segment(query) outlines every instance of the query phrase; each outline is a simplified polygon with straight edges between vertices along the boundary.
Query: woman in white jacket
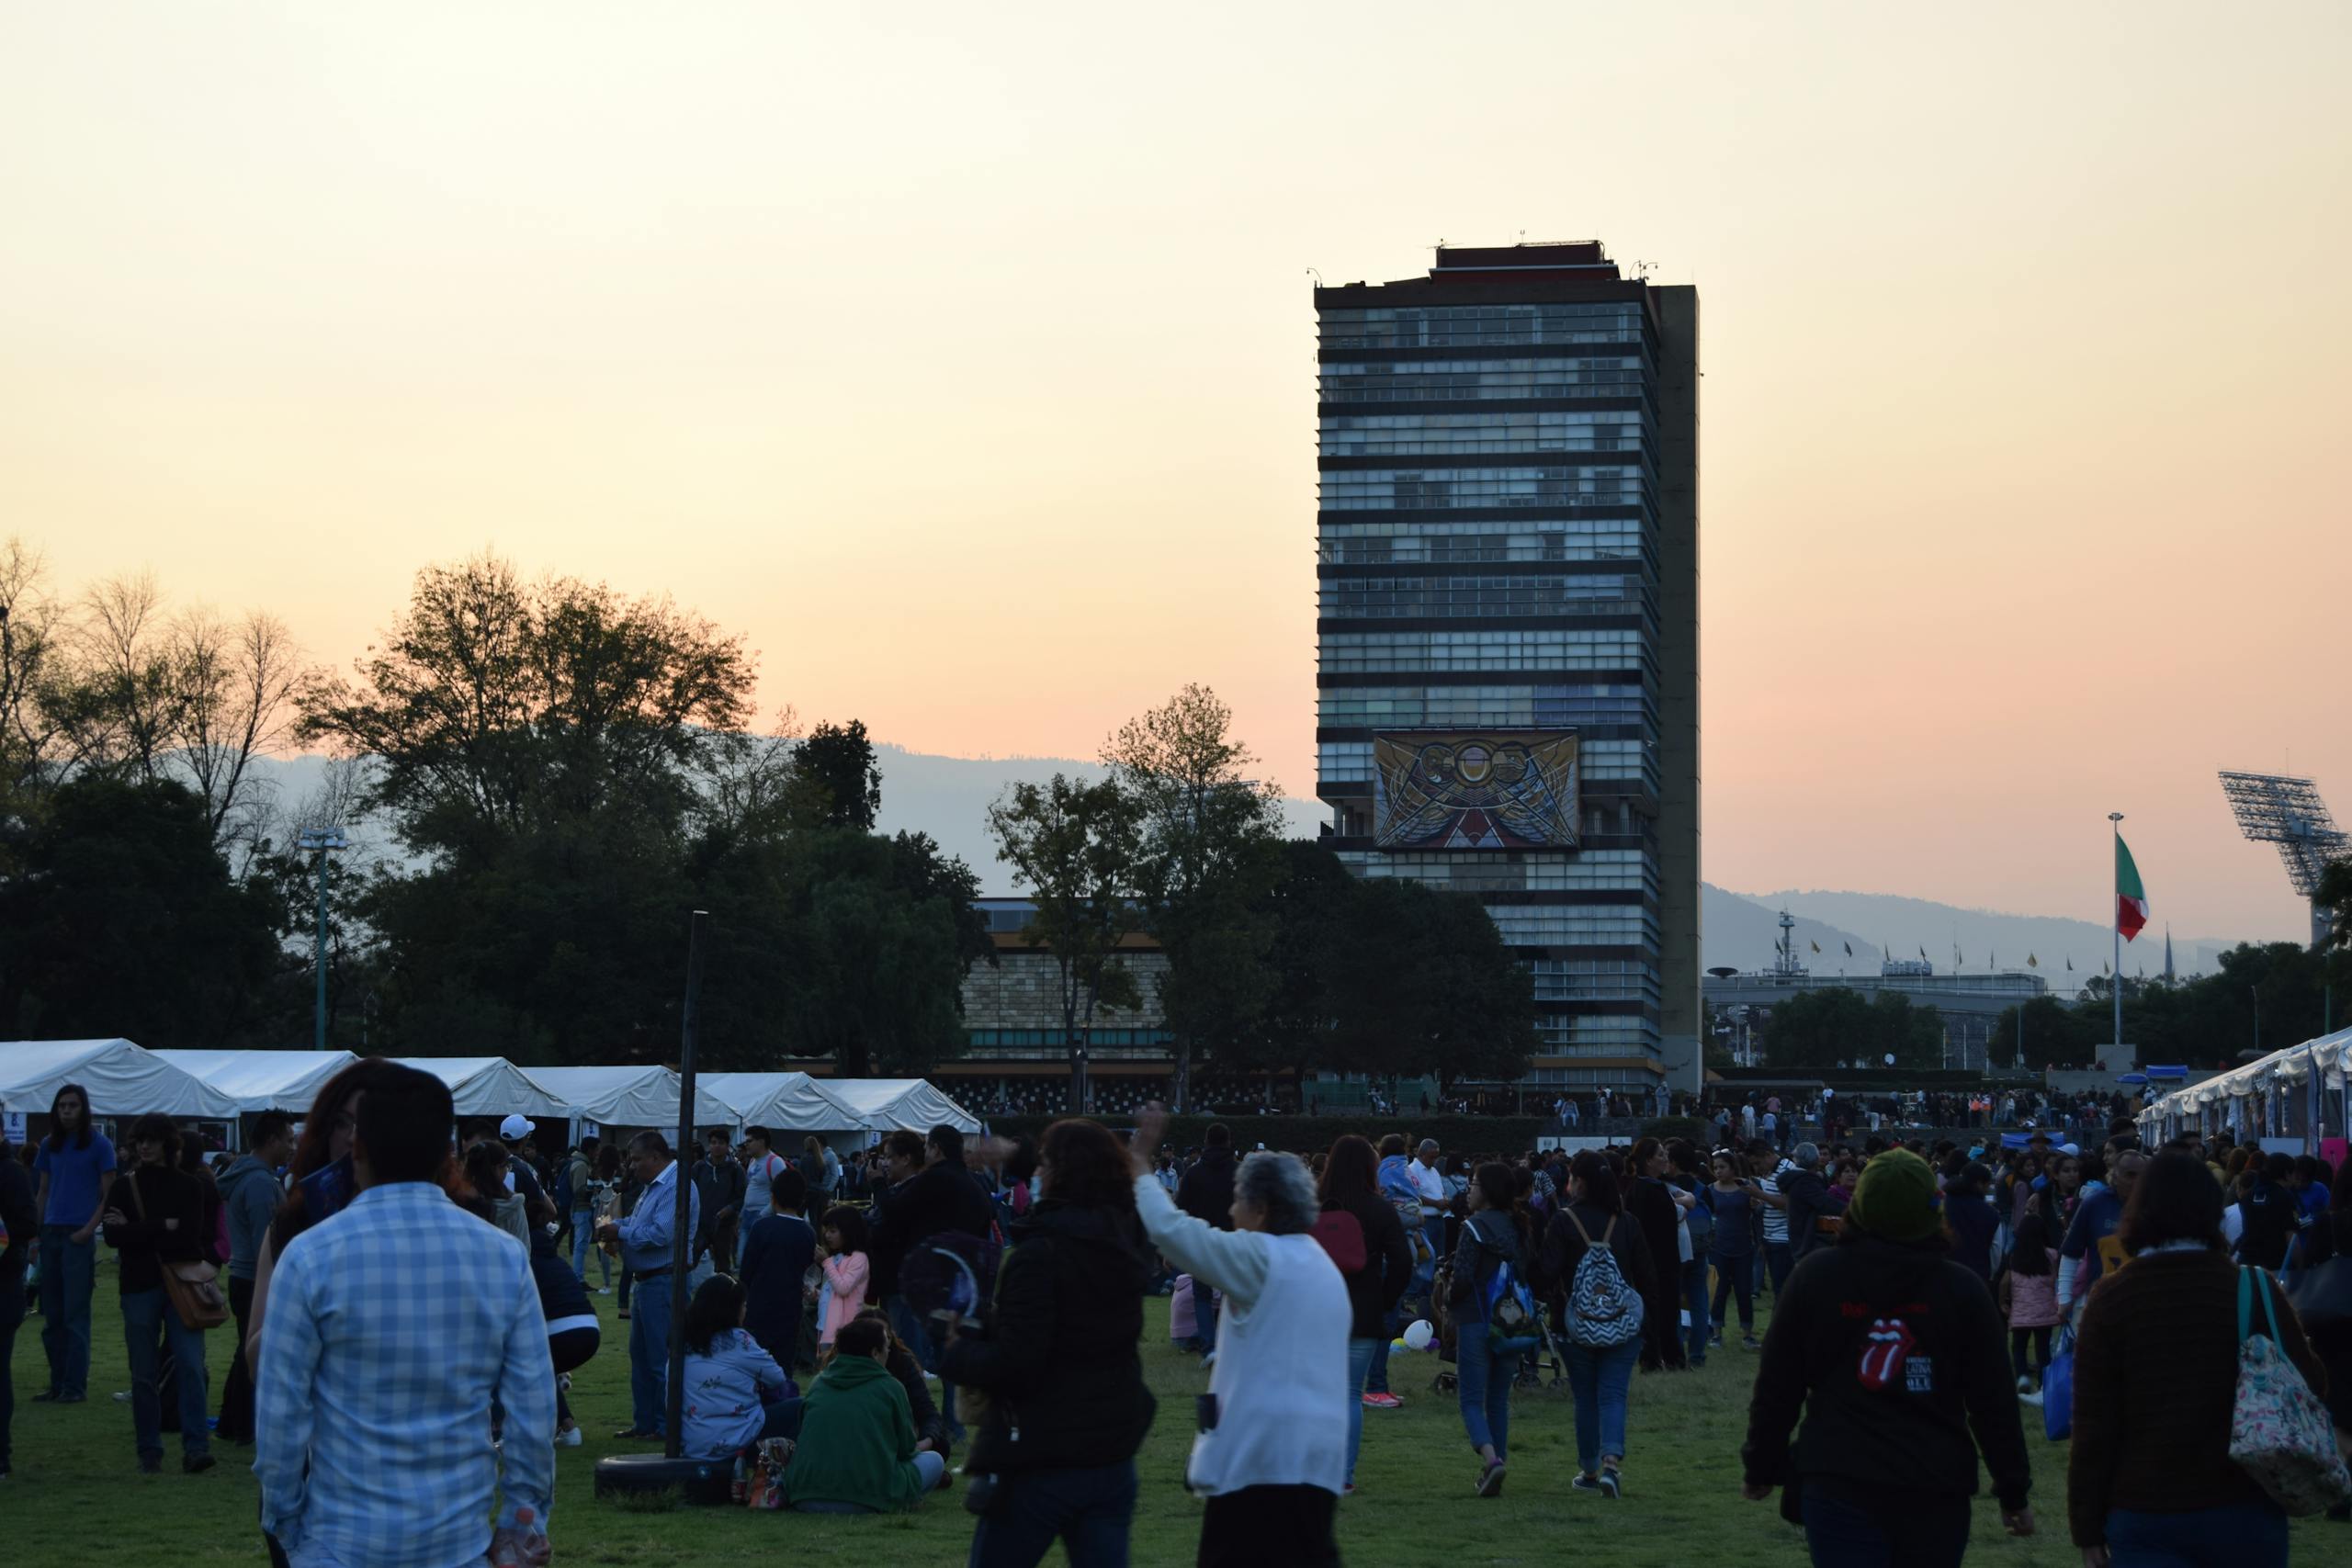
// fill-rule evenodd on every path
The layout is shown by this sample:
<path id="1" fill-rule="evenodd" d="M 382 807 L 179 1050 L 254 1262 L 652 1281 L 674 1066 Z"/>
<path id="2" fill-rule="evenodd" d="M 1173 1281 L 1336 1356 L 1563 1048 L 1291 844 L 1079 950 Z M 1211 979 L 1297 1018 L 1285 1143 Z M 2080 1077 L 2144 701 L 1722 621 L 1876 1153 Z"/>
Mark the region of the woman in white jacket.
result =
<path id="1" fill-rule="evenodd" d="M 1313 1181 L 1304 1164 L 1290 1155 L 1256 1152 L 1242 1162 L 1235 1177 L 1231 1232 L 1184 1215 L 1152 1174 L 1152 1156 L 1165 1131 L 1166 1111 L 1156 1103 L 1144 1110 L 1130 1150 L 1137 1211 L 1150 1237 L 1173 1268 L 1224 1294 L 1209 1399 L 1188 1465 L 1188 1485 L 1208 1499 L 1197 1562 L 1204 1567 L 1275 1562 L 1317 1568 L 1340 1562 L 1332 1526 L 1347 1468 L 1347 1347 L 1352 1316 L 1343 1278 L 1312 1232 L 1320 1208 Z"/>

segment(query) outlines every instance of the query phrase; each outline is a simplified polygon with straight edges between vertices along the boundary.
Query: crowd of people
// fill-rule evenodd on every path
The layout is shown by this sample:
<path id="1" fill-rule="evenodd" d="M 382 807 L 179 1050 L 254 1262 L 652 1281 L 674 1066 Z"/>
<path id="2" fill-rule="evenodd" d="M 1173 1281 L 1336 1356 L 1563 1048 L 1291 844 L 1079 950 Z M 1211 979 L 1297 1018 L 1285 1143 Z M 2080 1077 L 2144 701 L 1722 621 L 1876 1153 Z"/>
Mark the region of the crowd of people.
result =
<path id="1" fill-rule="evenodd" d="M 618 1289 L 628 1330 L 629 1440 L 664 1439 L 674 1391 L 684 1452 L 718 1462 L 783 1452 L 782 1504 L 809 1513 L 893 1513 L 962 1482 L 976 1565 L 1035 1563 L 1058 1540 L 1077 1565 L 1126 1562 L 1144 1438 L 1161 1418 L 1143 1371 L 1144 1302 L 1168 1291 L 1171 1332 L 1204 1365 L 1186 1482 L 1203 1498 L 1200 1562 L 1329 1563 L 1373 1413 L 1396 1408 L 1394 1346 L 1435 1351 L 1462 1419 L 1466 1495 L 1498 1496 L 1513 1469 L 1512 1394 L 1550 1372 L 1572 1393 L 1575 1463 L 1545 1480 L 1614 1505 L 1641 1497 L 1627 1422 L 1640 1376 L 1696 1370 L 1731 1343 L 1757 1358 L 1742 1486 L 1804 1528 L 1815 1562 L 1959 1562 L 1982 1461 L 2011 1533 L 2036 1530 L 2024 1411 L 2072 1427 L 2064 1511 L 2086 1562 L 2285 1562 L 2287 1510 L 2273 1477 L 2231 1447 L 2243 1341 L 2256 1337 L 2286 1385 L 2324 1396 L 2342 1451 L 2352 1454 L 2352 1179 L 2315 1159 L 2188 1138 L 2145 1149 L 2130 1123 L 1922 1140 L 1892 1124 L 1803 1135 L 1808 1108 L 1762 1098 L 1713 1107 L 1713 1140 L 1454 1153 L 1396 1132 L 1311 1151 L 1239 1150 L 1223 1125 L 1179 1150 L 1156 1103 L 1136 1108 L 1133 1135 L 1066 1118 L 1032 1142 L 894 1131 L 863 1156 L 762 1127 L 715 1131 L 684 1152 L 656 1130 L 545 1156 L 528 1119 L 460 1122 L 438 1078 L 374 1058 L 339 1073 L 301 1122 L 259 1117 L 243 1153 L 213 1168 L 166 1117 L 137 1118 L 120 1152 L 95 1127 L 86 1093 L 62 1089 L 28 1161 L 0 1157 L 0 1479 L 7 1476 L 13 1394 L 5 1373 L 37 1253 L 49 1404 L 86 1399 L 95 1247 L 116 1254 L 136 1461 L 154 1472 L 174 1433 L 187 1473 L 212 1468 L 215 1444 L 251 1445 L 274 1562 L 363 1562 L 396 1529 L 419 1562 L 544 1562 L 556 1450 L 581 1441 L 565 1385 L 602 1348 L 593 1295 Z M 212 1421 L 203 1335 L 231 1320 L 239 1347 Z M 684 1258 L 684 1387 L 669 1389 L 674 1271 Z M 2324 1476 L 2293 1500 L 2346 1506 Z"/>

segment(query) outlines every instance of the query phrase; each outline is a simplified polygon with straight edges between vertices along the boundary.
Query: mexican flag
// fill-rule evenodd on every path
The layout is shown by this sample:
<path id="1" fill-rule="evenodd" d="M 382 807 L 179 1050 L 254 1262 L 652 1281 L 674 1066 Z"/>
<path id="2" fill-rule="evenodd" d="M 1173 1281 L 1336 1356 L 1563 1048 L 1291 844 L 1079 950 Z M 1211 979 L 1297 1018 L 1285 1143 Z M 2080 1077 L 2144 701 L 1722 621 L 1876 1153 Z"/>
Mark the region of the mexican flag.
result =
<path id="1" fill-rule="evenodd" d="M 2127 846 L 2118 834 L 2116 838 L 2116 863 L 2115 873 L 2117 905 L 2116 911 L 2117 929 L 2126 942 L 2133 940 L 2149 920 L 2150 906 L 2134 862 Z"/>

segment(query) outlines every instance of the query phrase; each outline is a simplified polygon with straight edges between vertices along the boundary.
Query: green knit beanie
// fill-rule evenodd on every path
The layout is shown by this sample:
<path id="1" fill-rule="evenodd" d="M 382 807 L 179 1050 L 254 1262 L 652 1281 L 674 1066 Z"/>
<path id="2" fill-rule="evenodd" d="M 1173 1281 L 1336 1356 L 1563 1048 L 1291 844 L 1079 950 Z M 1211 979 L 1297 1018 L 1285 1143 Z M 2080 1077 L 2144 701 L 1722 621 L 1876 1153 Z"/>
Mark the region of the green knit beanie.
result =
<path id="1" fill-rule="evenodd" d="M 1898 1242 L 1917 1242 L 1937 1235 L 1942 1224 L 1935 1205 L 1936 1188 L 1933 1171 L 1926 1160 L 1905 1149 L 1896 1148 L 1882 1153 L 1870 1161 L 1860 1177 L 1845 1216 L 1847 1224 L 1870 1235 Z"/>

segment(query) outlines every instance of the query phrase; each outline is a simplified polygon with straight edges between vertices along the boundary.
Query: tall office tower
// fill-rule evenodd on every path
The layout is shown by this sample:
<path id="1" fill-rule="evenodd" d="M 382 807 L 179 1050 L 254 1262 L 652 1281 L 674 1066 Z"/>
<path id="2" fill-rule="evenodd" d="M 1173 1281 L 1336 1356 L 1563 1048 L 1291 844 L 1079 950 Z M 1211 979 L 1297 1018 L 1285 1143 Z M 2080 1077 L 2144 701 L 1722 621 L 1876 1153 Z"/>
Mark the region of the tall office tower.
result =
<path id="1" fill-rule="evenodd" d="M 1695 1089 L 1702 1071 L 1699 964 L 1698 305 L 1695 289 L 1624 278 L 1598 243 L 1441 249 L 1427 277 L 1315 289 L 1319 329 L 1318 797 L 1332 809 L 1332 846 L 1357 874 L 1413 877 L 1436 889 L 1474 893 L 1533 972 L 1541 1040 L 1534 1083 Z"/>

